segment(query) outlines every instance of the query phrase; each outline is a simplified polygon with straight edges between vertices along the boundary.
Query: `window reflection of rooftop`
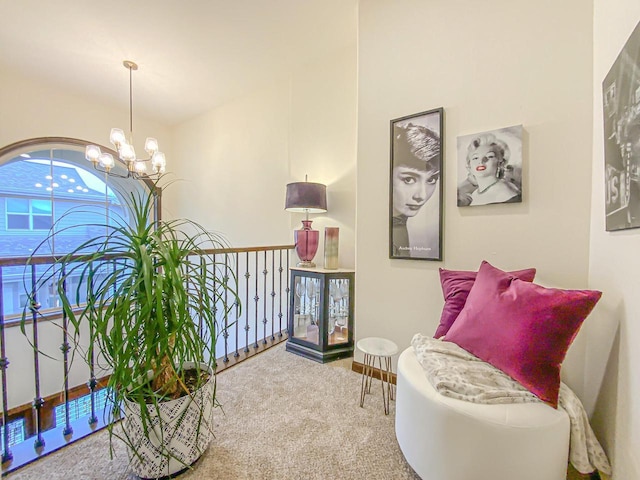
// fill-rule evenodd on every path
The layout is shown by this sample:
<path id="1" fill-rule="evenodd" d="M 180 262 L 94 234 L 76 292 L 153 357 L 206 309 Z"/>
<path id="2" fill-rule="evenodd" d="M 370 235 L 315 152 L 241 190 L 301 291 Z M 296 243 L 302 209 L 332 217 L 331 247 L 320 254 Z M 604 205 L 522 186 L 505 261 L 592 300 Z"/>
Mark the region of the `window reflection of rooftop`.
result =
<path id="1" fill-rule="evenodd" d="M 50 197 L 52 192 L 61 199 L 77 199 L 80 195 L 83 199 L 104 202 L 105 198 L 105 188 L 108 201 L 113 204 L 120 204 L 118 197 L 104 182 L 92 173 L 71 164 L 59 161 L 52 161 L 45 159 L 27 159 L 19 158 L 0 167 L 1 171 L 0 180 L 0 195 L 16 195 L 33 197 Z"/>
<path id="2" fill-rule="evenodd" d="M 121 217 L 127 222 L 128 210 L 124 201 L 126 193 L 115 189 L 124 187 L 118 183 L 105 182 L 84 158 L 84 149 L 74 145 L 61 148 L 58 144 L 55 148 L 38 149 L 0 158 L 0 257 L 61 254 L 72 250 L 81 243 L 101 233 L 95 224 L 104 224 L 107 220 L 112 222 Z M 128 185 L 124 188 L 144 188 L 139 185 Z M 56 237 L 50 237 L 52 224 Z"/>

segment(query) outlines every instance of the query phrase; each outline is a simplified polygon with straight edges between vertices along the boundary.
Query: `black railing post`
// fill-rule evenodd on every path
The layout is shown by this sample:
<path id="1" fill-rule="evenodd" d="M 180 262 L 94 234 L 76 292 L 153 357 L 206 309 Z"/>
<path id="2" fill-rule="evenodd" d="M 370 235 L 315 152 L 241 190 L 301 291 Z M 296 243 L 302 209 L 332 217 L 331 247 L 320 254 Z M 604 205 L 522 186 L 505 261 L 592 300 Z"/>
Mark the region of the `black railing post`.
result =
<path id="1" fill-rule="evenodd" d="M 198 314 L 198 334 L 200 338 L 204 338 L 203 321 L 202 316 Z M 201 274 L 205 274 L 207 269 L 207 265 L 204 256 L 200 256 L 200 268 Z M 199 300 L 202 304 L 203 300 L 201 296 Z M 215 296 L 213 300 L 215 303 Z M 215 344 L 214 346 L 214 352 L 215 350 Z"/>
<path id="2" fill-rule="evenodd" d="M 290 308 L 291 303 L 290 300 L 290 266 L 289 268 L 290 260 L 290 250 L 287 250 L 286 261 L 286 277 L 285 275 L 286 281 L 286 310 L 287 330 L 289 327 L 289 322 L 291 313 Z"/>
<path id="3" fill-rule="evenodd" d="M 274 330 L 275 328 L 275 298 L 276 294 L 275 289 L 275 251 L 272 251 L 272 255 L 271 278 L 272 282 L 271 289 L 271 341 L 275 340 Z"/>
<path id="4" fill-rule="evenodd" d="M 74 432 L 70 423 L 69 400 L 69 364 L 68 353 L 71 347 L 68 341 L 68 316 L 66 310 L 63 309 L 62 314 L 62 329 L 63 337 L 62 344 L 60 348 L 63 354 L 64 401 L 65 417 L 65 426 L 63 431 L 63 435 L 69 435 Z M 61 270 L 61 275 L 63 279 L 62 286 L 64 293 L 67 294 L 66 276 L 64 266 Z"/>
<path id="5" fill-rule="evenodd" d="M 42 433 L 42 412 L 41 410 L 45 400 L 41 397 L 40 386 L 39 352 L 38 339 L 38 312 L 41 306 L 37 298 L 37 290 L 36 265 L 31 264 L 31 299 L 30 308 L 32 315 L 32 322 L 34 362 L 34 372 L 35 394 L 34 400 L 32 405 L 35 411 L 36 439 L 34 443 L 34 448 L 39 449 L 45 446 L 45 442 Z"/>
<path id="6" fill-rule="evenodd" d="M 227 305 L 228 299 L 228 290 L 227 288 L 229 279 L 229 275 L 228 254 L 225 254 L 225 273 L 223 278 L 224 282 L 224 304 L 225 308 L 224 315 L 224 328 L 223 332 L 224 344 L 224 356 L 223 360 L 225 363 L 229 363 L 228 350 L 228 339 L 229 335 L 228 328 L 228 316 L 229 310 Z"/>
<path id="7" fill-rule="evenodd" d="M 258 265 L 259 261 L 258 257 L 258 253 L 256 250 L 255 255 L 255 294 L 254 298 L 255 306 L 255 321 L 254 344 L 254 348 L 259 348 L 258 341 L 258 306 L 260 298 L 258 294 L 259 283 L 258 270 Z"/>
<path id="8" fill-rule="evenodd" d="M 266 345 L 267 343 L 267 277 L 268 273 L 267 266 L 267 252 L 265 249 L 264 254 L 264 258 L 263 281 L 263 318 L 262 322 L 263 324 L 263 344 Z"/>
<path id="9" fill-rule="evenodd" d="M 249 279 L 251 275 L 249 271 L 249 253 L 247 250 L 246 255 L 246 268 L 245 277 L 246 281 L 245 302 L 245 337 L 245 345 L 244 352 L 247 353 L 249 352 L 249 329 L 250 331 L 249 322 L 249 312 L 248 308 L 249 298 Z"/>
<path id="10" fill-rule="evenodd" d="M 282 319 L 283 315 L 282 308 L 282 274 L 283 270 L 282 263 L 282 248 L 279 251 L 279 266 L 278 270 L 279 274 L 279 311 L 278 315 L 279 321 L 279 331 L 278 336 L 282 338 Z"/>
<path id="11" fill-rule="evenodd" d="M 239 357 L 239 319 L 239 310 L 240 306 L 239 301 L 239 293 L 240 292 L 236 291 L 235 310 L 236 310 L 235 321 L 235 350 L 234 357 Z M 235 252 L 235 276 L 237 282 L 239 279 L 238 272 L 239 274 L 239 253 Z"/>
<path id="12" fill-rule="evenodd" d="M 2 463 L 10 461 L 14 458 L 9 447 L 8 410 L 7 371 L 9 362 L 6 356 L 6 343 L 5 334 L 3 288 L 2 268 L 0 265 L 0 366 L 2 390 L 3 414 L 3 440 Z"/>
<path id="13" fill-rule="evenodd" d="M 90 391 L 90 409 L 91 413 L 88 422 L 91 427 L 98 422 L 95 406 L 95 393 L 97 385 L 97 380 L 95 376 L 95 370 L 94 347 L 93 342 L 90 342 L 88 347 L 89 351 L 89 360 L 90 378 L 87 384 Z M 95 272 L 93 264 L 92 262 L 89 267 L 89 276 L 91 284 L 90 291 L 93 291 L 93 284 Z M 94 339 L 94 322 L 89 322 L 89 339 Z M 87 298 L 87 303 L 94 299 Z"/>
<path id="14" fill-rule="evenodd" d="M 217 270 L 216 259 L 216 255 L 215 252 L 212 256 L 212 271 L 213 279 L 212 278 L 213 285 L 213 291 L 216 292 L 217 286 L 216 288 Z M 214 294 L 213 303 L 214 301 L 212 312 L 213 310 L 214 318 L 217 319 L 218 305 L 218 301 L 216 297 L 215 292 Z M 210 333 L 213 334 L 213 332 Z"/>

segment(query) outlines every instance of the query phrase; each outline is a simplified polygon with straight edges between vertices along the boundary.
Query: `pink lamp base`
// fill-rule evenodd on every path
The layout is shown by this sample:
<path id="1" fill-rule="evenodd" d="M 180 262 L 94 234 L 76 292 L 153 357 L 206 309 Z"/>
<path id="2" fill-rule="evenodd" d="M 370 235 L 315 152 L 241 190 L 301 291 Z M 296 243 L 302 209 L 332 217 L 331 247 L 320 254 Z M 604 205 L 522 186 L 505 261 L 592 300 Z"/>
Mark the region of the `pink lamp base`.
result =
<path id="1" fill-rule="evenodd" d="M 319 243 L 319 231 L 311 229 L 311 225 L 312 221 L 308 220 L 302 220 L 303 228 L 299 230 L 294 230 L 294 236 L 296 252 L 301 261 L 297 265 L 298 267 L 311 268 L 317 265 L 312 261 L 317 251 Z"/>

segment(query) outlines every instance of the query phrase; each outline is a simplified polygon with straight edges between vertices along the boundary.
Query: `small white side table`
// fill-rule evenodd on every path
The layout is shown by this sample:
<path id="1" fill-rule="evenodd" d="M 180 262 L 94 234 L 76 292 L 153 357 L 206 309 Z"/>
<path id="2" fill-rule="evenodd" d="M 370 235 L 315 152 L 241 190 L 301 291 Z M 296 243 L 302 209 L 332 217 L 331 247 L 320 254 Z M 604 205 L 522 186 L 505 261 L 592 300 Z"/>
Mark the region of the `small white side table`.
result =
<path id="1" fill-rule="evenodd" d="M 363 407 L 366 394 L 370 392 L 376 358 L 378 362 L 382 388 L 383 402 L 385 415 L 389 415 L 390 400 L 394 400 L 393 386 L 391 382 L 392 368 L 391 357 L 398 352 L 398 348 L 395 343 L 387 339 L 375 337 L 368 337 L 358 341 L 356 345 L 357 349 L 364 353 L 364 368 L 362 376 L 360 403 L 360 407 Z"/>

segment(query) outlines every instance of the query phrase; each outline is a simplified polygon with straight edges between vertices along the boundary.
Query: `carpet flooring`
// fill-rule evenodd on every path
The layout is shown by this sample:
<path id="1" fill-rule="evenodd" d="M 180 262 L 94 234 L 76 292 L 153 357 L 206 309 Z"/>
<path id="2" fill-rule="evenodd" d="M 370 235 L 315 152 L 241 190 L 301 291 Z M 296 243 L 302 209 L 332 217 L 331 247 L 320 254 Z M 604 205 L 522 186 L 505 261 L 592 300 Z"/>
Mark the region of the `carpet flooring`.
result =
<path id="1" fill-rule="evenodd" d="M 333 479 L 420 479 L 405 461 L 396 441 L 394 431 L 394 401 L 389 416 L 384 415 L 379 381 L 373 382 L 371 395 L 367 395 L 364 408 L 359 407 L 360 383 L 361 376 L 351 370 L 351 359 L 340 360 L 323 365 L 287 352 L 281 344 L 220 373 L 218 377 L 217 396 L 223 407 L 215 410 L 215 438 L 207 451 L 192 470 L 178 477 L 185 480 L 211 479 L 240 480 Z M 114 459 L 110 460 L 108 433 L 102 431 L 48 456 L 7 476 L 7 480 L 117 479 L 130 480 L 136 478 L 127 471 L 128 460 L 124 447 L 114 439 Z"/>
<path id="2" fill-rule="evenodd" d="M 285 351 L 283 343 L 218 374 L 217 396 L 223 407 L 215 410 L 215 438 L 207 451 L 191 470 L 180 476 L 181 480 L 219 479 L 230 480 L 324 480 L 329 479 L 352 480 L 420 480 L 406 462 L 398 446 L 394 432 L 395 402 L 391 402 L 390 415 L 384 416 L 379 381 L 374 381 L 371 394 L 366 397 L 364 408 L 359 407 L 361 376 L 351 370 L 351 358 L 322 365 Z M 114 439 L 114 459 L 110 460 L 108 432 L 102 431 L 69 446 L 7 476 L 7 480 L 70 480 L 132 480 L 138 478 L 128 472 L 128 460 L 124 446 Z M 570 470 L 568 480 L 589 479 Z"/>

